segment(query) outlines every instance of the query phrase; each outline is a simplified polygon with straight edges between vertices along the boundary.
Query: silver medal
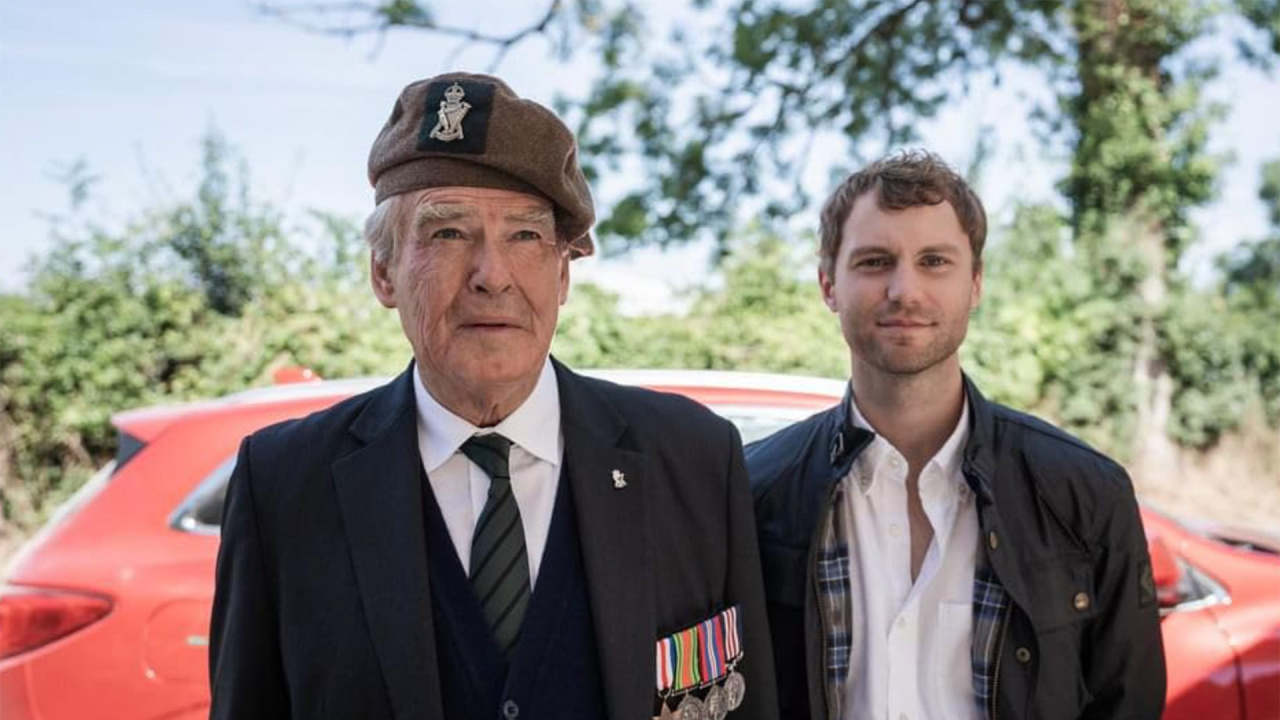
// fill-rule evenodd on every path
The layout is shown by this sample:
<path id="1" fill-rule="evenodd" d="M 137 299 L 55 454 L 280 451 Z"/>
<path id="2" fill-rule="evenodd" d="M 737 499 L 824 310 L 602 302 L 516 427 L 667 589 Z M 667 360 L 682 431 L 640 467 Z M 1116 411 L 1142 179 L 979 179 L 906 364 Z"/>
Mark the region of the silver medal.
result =
<path id="1" fill-rule="evenodd" d="M 706 715 L 710 720 L 724 720 L 728 712 L 728 709 L 724 692 L 720 686 L 713 684 L 704 699 L 704 703 Z"/>
<path id="2" fill-rule="evenodd" d="M 735 670 L 731 671 L 724 684 L 724 689 L 725 699 L 728 711 L 736 710 L 741 704 L 745 695 L 746 685 L 744 677 Z"/>
<path id="3" fill-rule="evenodd" d="M 705 707 L 702 701 L 691 693 L 685 695 L 679 706 L 679 716 L 680 720 L 710 720 Z"/>

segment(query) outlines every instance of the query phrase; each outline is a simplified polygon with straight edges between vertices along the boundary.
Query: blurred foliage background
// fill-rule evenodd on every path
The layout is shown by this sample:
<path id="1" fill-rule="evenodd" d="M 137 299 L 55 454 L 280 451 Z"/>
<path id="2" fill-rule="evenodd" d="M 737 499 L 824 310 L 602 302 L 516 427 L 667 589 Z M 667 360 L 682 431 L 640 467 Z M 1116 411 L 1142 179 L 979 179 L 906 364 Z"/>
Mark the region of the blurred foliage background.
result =
<path id="1" fill-rule="evenodd" d="M 651 42 L 639 3 L 552 2 L 538 24 L 507 38 L 436 25 L 429 2 L 379 1 L 264 6 L 263 13 L 312 31 L 346 35 L 404 29 L 492 43 L 498 53 L 534 34 L 554 36 L 562 53 L 594 53 L 601 71 L 589 95 L 559 108 L 578 130 L 589 175 L 597 181 L 623 174 L 632 183 L 602 215 L 597 234 L 608 252 L 709 240 L 718 250 L 716 264 L 680 313 L 622 315 L 616 294 L 589 284 L 574 285 L 552 352 L 573 366 L 714 368 L 845 376 L 848 358 L 835 321 L 818 298 L 813 234 L 793 231 L 795 216 L 816 211 L 800 180 L 816 133 L 833 133 L 847 144 L 851 170 L 869 140 L 891 148 L 911 143 L 915 124 L 940 113 L 973 75 L 1012 61 L 1035 69 L 1054 89 L 1057 103 L 1037 110 L 1045 143 L 1069 158 L 1058 203 L 1022 206 L 993 230 L 986 254 L 985 296 L 963 352 L 966 368 L 992 398 L 1047 416 L 1127 463 L 1148 498 L 1214 515 L 1209 498 L 1236 498 L 1227 519 L 1265 524 L 1280 505 L 1280 158 L 1265 165 L 1260 201 L 1269 211 L 1271 232 L 1229 252 L 1209 274 L 1180 262 L 1198 235 L 1188 213 L 1212 199 L 1223 159 L 1208 153 L 1208 139 L 1225 108 L 1204 99 L 1224 58 L 1203 50 L 1205 38 L 1268 71 L 1280 53 L 1280 3 L 1275 0 L 839 1 L 691 3 L 722 31 Z M 33 263 L 25 292 L 0 297 L 0 535 L 25 535 L 115 451 L 109 415 L 124 408 L 213 396 L 268 382 L 274 369 L 301 364 L 328 378 L 395 373 L 409 357 L 396 317 L 378 306 L 368 289 L 366 255 L 355 219 L 315 211 L 301 224 L 253 196 L 246 164 L 215 131 L 204 140 L 202 179 L 181 201 L 138 209 L 124 229 L 108 231 L 80 212 L 93 180 L 83 165 L 66 173 L 70 207 L 50 221 L 51 249 Z M 970 175 L 980 177 L 983 136 Z"/>

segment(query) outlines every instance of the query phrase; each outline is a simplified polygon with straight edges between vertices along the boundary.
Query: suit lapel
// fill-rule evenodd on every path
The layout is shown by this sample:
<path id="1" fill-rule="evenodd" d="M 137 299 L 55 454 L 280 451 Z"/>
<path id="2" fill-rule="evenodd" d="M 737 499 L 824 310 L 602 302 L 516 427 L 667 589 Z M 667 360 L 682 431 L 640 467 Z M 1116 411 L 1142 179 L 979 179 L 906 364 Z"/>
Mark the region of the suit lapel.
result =
<path id="1" fill-rule="evenodd" d="M 411 367 L 404 374 L 376 393 L 349 430 L 366 445 L 333 464 L 334 482 L 369 631 L 384 677 L 395 716 L 401 720 L 437 718 L 442 712 L 425 549 L 420 462 L 417 446 Z"/>
<path id="2" fill-rule="evenodd" d="M 626 423 L 601 394 L 587 382 L 555 362 L 561 402 L 562 427 L 565 441 L 565 465 L 572 487 L 594 627 L 608 716 L 615 720 L 628 720 L 651 717 L 656 626 L 645 507 L 647 456 L 619 446 L 626 433 Z"/>

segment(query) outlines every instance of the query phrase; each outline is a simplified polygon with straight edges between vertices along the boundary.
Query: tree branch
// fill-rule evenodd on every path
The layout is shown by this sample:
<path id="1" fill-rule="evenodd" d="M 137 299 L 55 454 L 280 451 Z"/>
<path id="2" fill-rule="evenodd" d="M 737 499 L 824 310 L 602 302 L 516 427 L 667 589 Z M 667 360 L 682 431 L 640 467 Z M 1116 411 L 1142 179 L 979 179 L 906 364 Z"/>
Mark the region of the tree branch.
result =
<path id="1" fill-rule="evenodd" d="M 471 28 L 437 24 L 429 14 L 407 14 L 393 18 L 384 11 L 387 4 L 357 0 L 346 2 L 330 2 L 287 7 L 270 2 L 258 3 L 257 8 L 260 13 L 314 33 L 349 38 L 360 35 L 376 33 L 381 35 L 394 28 L 401 27 L 422 30 L 467 41 L 499 46 L 500 58 L 513 46 L 534 35 L 546 33 L 548 27 L 562 9 L 561 0 L 552 0 L 539 20 L 528 26 L 509 34 L 499 35 L 481 32 Z M 373 18 L 366 23 L 350 22 L 352 14 Z M 337 21 L 325 20 L 340 15 Z"/>

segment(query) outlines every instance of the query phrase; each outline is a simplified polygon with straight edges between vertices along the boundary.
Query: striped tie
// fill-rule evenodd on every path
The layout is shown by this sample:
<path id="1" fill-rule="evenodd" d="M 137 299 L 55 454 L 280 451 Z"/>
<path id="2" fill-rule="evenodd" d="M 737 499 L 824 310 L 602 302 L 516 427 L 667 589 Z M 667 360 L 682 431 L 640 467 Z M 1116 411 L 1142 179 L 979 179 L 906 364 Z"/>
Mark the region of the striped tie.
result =
<path id="1" fill-rule="evenodd" d="M 529 603 L 531 587 L 524 531 L 518 507 L 511 488 L 509 465 L 510 440 L 498 434 L 473 436 L 461 446 L 461 451 L 491 478 L 487 500 L 476 526 L 473 537 L 470 560 L 470 578 L 473 590 L 493 631 L 498 646 L 508 659 L 518 637 L 521 624 Z"/>

